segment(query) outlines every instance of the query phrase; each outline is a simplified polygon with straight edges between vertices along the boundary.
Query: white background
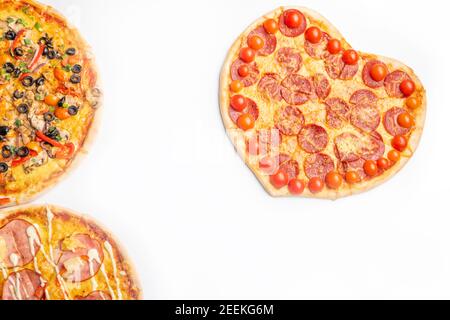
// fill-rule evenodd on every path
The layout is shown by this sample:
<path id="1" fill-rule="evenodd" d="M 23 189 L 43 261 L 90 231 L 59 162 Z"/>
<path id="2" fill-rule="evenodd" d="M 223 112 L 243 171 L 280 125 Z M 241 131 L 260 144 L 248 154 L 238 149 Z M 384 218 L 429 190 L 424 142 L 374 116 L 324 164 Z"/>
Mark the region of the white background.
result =
<path id="1" fill-rule="evenodd" d="M 320 12 L 337 26 L 355 48 L 397 58 L 414 68 L 428 89 L 429 107 L 427 123 L 422 142 L 414 158 L 395 178 L 373 191 L 335 202 L 299 199 L 274 199 L 268 196 L 234 151 L 224 131 L 220 116 L 217 96 L 219 73 L 228 48 L 239 34 L 255 19 L 283 3 L 276 1 L 246 1 L 80 0 L 45 0 L 69 17 L 92 45 L 98 59 L 103 79 L 106 99 L 101 130 L 91 152 L 79 168 L 67 179 L 36 202 L 59 204 L 91 215 L 102 222 L 119 238 L 137 267 L 146 299 L 191 299 L 414 298 L 450 298 L 450 234 L 449 185 L 450 49 L 447 33 L 450 28 L 449 9 L 445 1 L 293 1 L 289 3 L 307 6 Z"/>

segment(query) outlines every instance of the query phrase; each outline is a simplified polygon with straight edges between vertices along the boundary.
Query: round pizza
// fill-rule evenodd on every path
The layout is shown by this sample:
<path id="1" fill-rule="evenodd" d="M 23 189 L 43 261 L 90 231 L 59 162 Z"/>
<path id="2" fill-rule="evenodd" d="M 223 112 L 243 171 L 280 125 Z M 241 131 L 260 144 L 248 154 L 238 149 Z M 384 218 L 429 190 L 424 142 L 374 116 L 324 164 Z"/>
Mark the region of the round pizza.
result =
<path id="1" fill-rule="evenodd" d="M 95 123 L 95 115 L 101 101 L 101 92 L 98 87 L 97 73 L 93 58 L 89 48 L 76 29 L 70 26 L 65 19 L 51 8 L 29 0 L 2 0 L 0 4 L 0 207 L 9 206 L 27 202 L 56 183 L 67 171 L 79 153 L 86 148 Z"/>
<path id="2" fill-rule="evenodd" d="M 290 7 L 277 9 L 254 22 L 237 40 L 228 53 L 221 76 L 220 91 L 220 108 L 226 130 L 237 150 L 268 192 L 274 196 L 298 196 L 334 199 L 366 191 L 384 182 L 397 173 L 413 155 L 418 145 L 424 126 L 426 111 L 426 92 L 419 79 L 410 68 L 396 60 L 355 50 L 351 46 L 334 26 L 319 14 L 307 8 Z"/>
<path id="3" fill-rule="evenodd" d="M 54 206 L 31 206 L 0 213 L 0 298 L 4 300 L 134 300 L 140 298 L 140 291 L 136 277 L 129 261 L 114 239 L 95 222 L 65 209 Z"/>

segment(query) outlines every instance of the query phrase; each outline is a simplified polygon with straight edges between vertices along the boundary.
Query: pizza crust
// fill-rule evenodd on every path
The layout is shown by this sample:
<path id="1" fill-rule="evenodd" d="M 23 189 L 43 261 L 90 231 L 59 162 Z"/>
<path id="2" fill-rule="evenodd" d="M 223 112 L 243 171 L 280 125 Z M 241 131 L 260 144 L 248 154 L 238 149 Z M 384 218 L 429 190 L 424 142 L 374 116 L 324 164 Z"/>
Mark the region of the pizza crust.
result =
<path id="1" fill-rule="evenodd" d="M 121 244 L 116 239 L 107 228 L 90 216 L 83 214 L 81 214 L 69 209 L 54 205 L 23 205 L 12 209 L 2 210 L 0 213 L 0 227 L 26 213 L 28 218 L 32 219 L 36 217 L 35 211 L 42 210 L 48 208 L 57 216 L 62 214 L 67 215 L 81 222 L 79 223 L 86 225 L 95 232 L 96 235 L 107 240 L 111 245 L 113 249 L 116 262 L 118 264 L 120 263 L 125 271 L 126 269 L 127 277 L 131 284 L 128 289 L 133 288 L 134 292 L 126 292 L 130 295 L 135 295 L 135 300 L 142 300 L 142 289 L 135 267 L 128 256 L 127 252 Z M 41 229 L 41 235 L 43 232 Z"/>
<path id="2" fill-rule="evenodd" d="M 254 174 L 268 193 L 274 197 L 290 197 L 292 196 L 286 188 L 279 190 L 272 186 L 267 176 L 261 174 L 259 170 L 252 167 L 245 155 L 246 151 L 245 143 L 235 141 L 242 140 L 242 133 L 237 131 L 236 126 L 230 118 L 229 113 L 229 95 L 230 73 L 231 65 L 238 56 L 240 47 L 245 43 L 249 33 L 268 19 L 277 19 L 285 10 L 292 9 L 297 9 L 313 20 L 323 28 L 331 37 L 339 39 L 344 44 L 349 44 L 333 24 L 320 14 L 308 8 L 296 6 L 290 6 L 288 7 L 280 7 L 258 19 L 247 28 L 239 37 L 232 46 L 227 55 L 220 75 L 219 100 L 220 110 L 226 132 L 236 149 L 238 153 L 249 168 Z M 424 129 L 427 107 L 426 92 L 420 80 L 411 68 L 394 59 L 381 56 L 374 54 L 370 54 L 359 52 L 361 56 L 370 56 L 383 62 L 395 69 L 399 69 L 408 73 L 421 91 L 422 98 L 422 106 L 417 109 L 415 120 L 416 125 L 410 136 L 409 147 L 411 154 L 409 157 L 402 156 L 401 160 L 393 167 L 379 176 L 355 185 L 345 189 L 331 190 L 325 187 L 323 191 L 318 194 L 313 194 L 306 188 L 304 192 L 300 197 L 305 198 L 314 198 L 334 200 L 368 191 L 380 185 L 388 180 L 398 173 L 407 163 L 417 149 Z"/>
<path id="3" fill-rule="evenodd" d="M 84 39 L 78 29 L 74 26 L 58 11 L 54 8 L 50 6 L 42 4 L 34 0 L 11 0 L 18 5 L 29 5 L 42 13 L 47 13 L 55 19 L 64 27 L 73 31 L 73 35 L 76 36 L 75 42 L 83 48 L 83 52 L 90 56 L 91 67 L 95 73 L 97 80 L 94 88 L 98 88 L 102 94 L 95 108 L 95 112 L 91 124 L 86 130 L 83 142 L 78 147 L 77 151 L 71 161 L 65 164 L 64 169 L 40 184 L 39 188 L 28 188 L 26 192 L 22 192 L 15 196 L 5 195 L 4 197 L 11 199 L 11 202 L 3 206 L 0 205 L 0 208 L 8 208 L 29 203 L 48 192 L 56 185 L 66 178 L 70 173 L 77 169 L 92 146 L 98 133 L 99 128 L 101 123 L 104 97 L 101 82 L 101 77 L 90 45 Z"/>

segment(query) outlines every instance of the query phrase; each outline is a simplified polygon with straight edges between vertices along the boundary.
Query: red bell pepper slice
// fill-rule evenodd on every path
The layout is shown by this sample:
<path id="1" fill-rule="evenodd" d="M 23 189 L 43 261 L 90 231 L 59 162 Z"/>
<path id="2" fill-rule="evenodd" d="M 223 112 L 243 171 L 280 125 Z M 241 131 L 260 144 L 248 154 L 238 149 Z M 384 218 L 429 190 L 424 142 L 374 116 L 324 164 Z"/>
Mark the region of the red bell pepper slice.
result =
<path id="1" fill-rule="evenodd" d="M 30 152 L 28 156 L 23 158 L 19 158 L 12 161 L 11 166 L 12 167 L 14 168 L 19 166 L 27 162 L 31 159 L 37 156 L 38 154 L 36 151 L 32 150 L 30 150 Z"/>
<path id="2" fill-rule="evenodd" d="M 65 144 L 64 147 L 57 151 L 55 155 L 56 157 L 56 159 L 60 159 L 69 160 L 73 155 L 75 151 L 75 146 L 74 144 L 69 142 L 70 143 Z"/>
<path id="3" fill-rule="evenodd" d="M 52 139 L 46 136 L 43 132 L 39 131 L 36 131 L 36 135 L 39 139 L 48 143 L 55 147 L 62 148 L 64 148 L 64 145 L 55 140 Z"/>

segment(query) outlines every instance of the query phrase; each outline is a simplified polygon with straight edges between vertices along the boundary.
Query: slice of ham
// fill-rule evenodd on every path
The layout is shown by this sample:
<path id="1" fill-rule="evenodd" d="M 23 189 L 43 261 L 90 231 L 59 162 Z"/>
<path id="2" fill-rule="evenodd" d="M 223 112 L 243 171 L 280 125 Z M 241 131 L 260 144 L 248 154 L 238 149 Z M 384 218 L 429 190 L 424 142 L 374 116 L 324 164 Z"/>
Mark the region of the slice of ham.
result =
<path id="1" fill-rule="evenodd" d="M 99 270 L 104 258 L 102 247 L 98 241 L 93 239 L 88 234 L 75 234 L 60 241 L 59 246 L 55 251 L 55 256 L 58 268 L 62 277 L 66 280 L 72 282 L 81 282 L 89 279 L 95 276 Z"/>
<path id="2" fill-rule="evenodd" d="M 264 46 L 260 49 L 257 52 L 258 55 L 263 56 L 267 56 L 271 54 L 275 51 L 277 44 L 277 40 L 275 35 L 267 33 L 262 25 L 257 28 L 249 33 L 248 38 L 250 38 L 254 36 L 257 36 L 261 38 L 264 42 Z"/>
<path id="3" fill-rule="evenodd" d="M 247 65 L 249 69 L 249 73 L 246 77 L 242 77 L 240 76 L 238 71 L 241 66 L 247 64 L 238 58 L 231 66 L 231 77 L 233 81 L 238 80 L 240 80 L 245 87 L 248 87 L 253 85 L 258 81 L 259 75 L 259 71 L 257 66 L 254 62 Z"/>
<path id="4" fill-rule="evenodd" d="M 92 292 L 86 296 L 79 296 L 75 297 L 75 300 L 112 300 L 112 298 L 110 294 L 104 291 L 96 291 Z"/>
<path id="5" fill-rule="evenodd" d="M 45 292 L 46 282 L 39 274 L 34 271 L 27 269 L 25 269 L 18 272 L 13 273 L 8 277 L 4 283 L 3 287 L 2 300 L 41 300 L 45 299 Z"/>
<path id="6" fill-rule="evenodd" d="M 0 229 L 0 262 L 8 268 L 18 267 L 22 267 L 31 262 L 40 248 L 40 240 L 38 232 L 34 226 L 25 220 L 18 219 L 10 222 Z M 35 241 L 29 238 L 36 237 Z M 30 243 L 33 243 L 33 248 L 31 247 Z"/>

